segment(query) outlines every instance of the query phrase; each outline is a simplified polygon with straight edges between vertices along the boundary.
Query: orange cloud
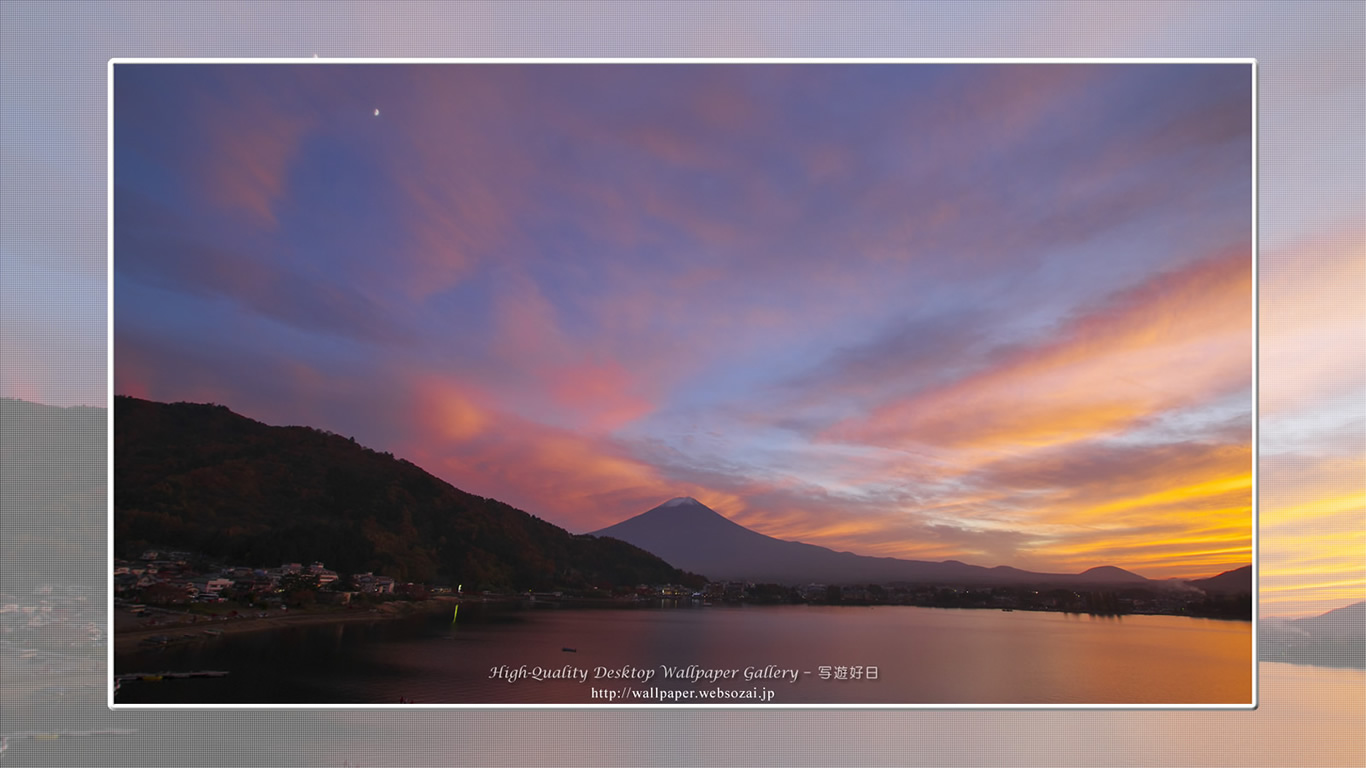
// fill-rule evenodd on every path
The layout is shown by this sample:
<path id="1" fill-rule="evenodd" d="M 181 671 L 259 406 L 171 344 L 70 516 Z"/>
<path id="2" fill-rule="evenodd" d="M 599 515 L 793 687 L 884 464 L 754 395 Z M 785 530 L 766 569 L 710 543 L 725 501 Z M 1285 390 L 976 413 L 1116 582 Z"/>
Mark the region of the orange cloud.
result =
<path id="1" fill-rule="evenodd" d="M 1114 300 L 1111 305 L 1072 320 L 1056 335 L 1060 338 L 1016 353 L 991 368 L 906 400 L 878 407 L 866 417 L 837 424 L 823 435 L 828 439 L 893 446 L 919 443 L 985 452 L 999 452 L 1064 444 L 1120 432 L 1160 413 L 1251 387 L 1251 256 L 1247 250 L 1235 249 L 1187 268 L 1159 276 Z"/>
<path id="2" fill-rule="evenodd" d="M 792 483 L 754 483 L 736 489 L 749 502 L 732 516 L 739 522 L 772 536 L 870 555 L 929 560 L 958 559 L 987 566 L 1002 564 L 1042 571 L 1078 572 L 1097 565 L 1117 565 L 1154 578 L 1207 576 L 1251 562 L 1253 450 L 1249 444 L 1183 442 L 1160 444 L 1090 441 L 1073 445 L 1025 451 L 974 469 L 926 465 L 919 459 L 903 470 L 907 457 L 897 451 L 862 453 L 842 466 L 826 467 L 837 481 L 806 488 Z M 852 493 L 842 496 L 828 491 L 850 477 Z"/>
<path id="3" fill-rule="evenodd" d="M 433 450 L 443 450 L 435 447 L 449 443 L 463 443 L 478 437 L 489 427 L 492 417 L 463 386 L 446 378 L 429 374 L 419 374 L 414 376 L 410 384 L 413 394 L 411 399 L 415 425 L 429 441 L 434 439 Z"/>
<path id="4" fill-rule="evenodd" d="M 1323 612 L 1325 604 L 1366 599 L 1366 564 L 1361 556 L 1366 549 L 1366 529 L 1361 525 L 1366 516 L 1366 492 L 1361 479 L 1366 476 L 1366 459 L 1359 455 L 1350 457 L 1274 456 L 1264 459 L 1260 522 L 1261 547 L 1260 570 L 1262 598 L 1270 615 L 1300 615 Z"/>
<path id="5" fill-rule="evenodd" d="M 1248 472 L 1229 476 L 1218 476 L 1183 485 L 1164 484 L 1151 492 L 1119 498 L 1098 505 L 1074 506 L 1060 515 L 1044 513 L 1043 522 L 1100 523 L 1107 523 L 1111 526 L 1139 523 L 1156 518 L 1160 513 L 1184 510 L 1200 519 L 1207 519 L 1212 512 L 1206 508 L 1212 503 L 1220 505 L 1230 502 L 1243 502 L 1239 505 L 1219 509 L 1238 513 L 1245 530 L 1250 530 L 1252 475 Z"/>

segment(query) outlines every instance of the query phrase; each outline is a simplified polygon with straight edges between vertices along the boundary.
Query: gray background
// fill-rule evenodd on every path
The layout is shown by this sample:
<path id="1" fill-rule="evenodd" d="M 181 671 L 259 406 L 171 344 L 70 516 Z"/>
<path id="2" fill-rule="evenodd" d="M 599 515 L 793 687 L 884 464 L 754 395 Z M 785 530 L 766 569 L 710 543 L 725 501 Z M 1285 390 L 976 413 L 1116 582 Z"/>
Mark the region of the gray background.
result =
<path id="1" fill-rule="evenodd" d="M 987 57 L 1255 57 L 1259 60 L 1261 268 L 1313 269 L 1313 260 L 1294 246 L 1327 231 L 1362 232 L 1366 72 L 1366 4 L 1330 3 L 687 3 L 52 3 L 4 2 L 0 9 L 0 342 L 0 378 L 5 395 L 56 405 L 104 404 L 107 395 L 106 82 L 109 57 L 403 57 L 582 56 Z M 1366 676 L 1360 671 L 1263 663 L 1260 710 L 1253 712 L 1167 711 L 236 711 L 108 712 L 101 695 L 69 694 L 41 711 L 6 706 L 0 693 L 0 733 L 127 727 L 136 733 L 39 741 L 11 738 L 3 765 L 306 765 L 593 764 L 1258 765 L 1365 765 Z M 9 507 L 0 518 L 0 539 L 33 543 L 6 551 L 0 574 L 8 592 L 45 572 L 104 591 L 106 563 L 87 554 L 107 528 L 103 510 L 42 519 Z M 1263 497 L 1292 451 L 1261 460 Z M 1366 406 L 1360 400 L 1323 418 L 1359 425 Z M 24 505 L 49 509 L 65 492 L 52 485 Z M 1296 434 L 1276 432 L 1263 420 L 1263 443 L 1295 446 Z M 103 471 L 97 445 L 94 453 L 69 456 L 97 475 Z M 1294 371 L 1262 371 L 1262 391 L 1296 375 Z M 1278 551 L 1275 538 L 1263 537 L 1262 556 Z M 1263 506 L 1262 526 L 1277 513 Z M 1361 355 L 1344 346 L 1331 354 Z M 1272 489 L 1293 500 L 1296 490 Z"/>

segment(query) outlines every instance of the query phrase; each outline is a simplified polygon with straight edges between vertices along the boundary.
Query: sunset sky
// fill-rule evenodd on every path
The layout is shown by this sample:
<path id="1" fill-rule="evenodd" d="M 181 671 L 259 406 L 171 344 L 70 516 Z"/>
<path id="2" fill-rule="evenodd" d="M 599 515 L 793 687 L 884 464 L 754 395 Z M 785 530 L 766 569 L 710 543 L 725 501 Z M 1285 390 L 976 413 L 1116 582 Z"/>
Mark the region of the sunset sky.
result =
<path id="1" fill-rule="evenodd" d="M 761 533 L 867 554 L 1073 572 L 1109 563 L 1155 578 L 1208 575 L 1252 562 L 1252 85 L 1250 65 L 485 65 L 118 65 L 114 80 L 114 392 L 159 400 L 213 401 L 268 423 L 317 425 L 408 459 L 466 491 L 503 500 L 578 533 L 605 527 L 675 496 L 690 495 Z"/>

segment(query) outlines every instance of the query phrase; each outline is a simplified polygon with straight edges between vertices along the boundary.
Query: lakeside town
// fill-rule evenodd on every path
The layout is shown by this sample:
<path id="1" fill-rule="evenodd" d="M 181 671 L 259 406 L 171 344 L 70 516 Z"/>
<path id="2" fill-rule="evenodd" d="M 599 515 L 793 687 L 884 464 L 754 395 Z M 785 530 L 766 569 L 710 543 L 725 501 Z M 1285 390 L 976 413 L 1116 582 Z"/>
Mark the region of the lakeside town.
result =
<path id="1" fill-rule="evenodd" d="M 491 603 L 524 607 L 577 607 L 626 608 L 705 606 L 724 604 L 904 605 L 951 608 L 1052 611 L 1100 615 L 1155 614 L 1239 618 L 1251 596 L 1214 596 L 1197 589 L 1165 590 L 1137 587 L 1096 590 L 941 584 L 782 585 L 697 580 L 690 584 L 640 584 L 522 592 L 444 584 L 405 582 L 373 572 L 342 574 L 320 562 L 292 562 L 270 567 L 219 563 L 190 551 L 145 550 L 139 559 L 114 561 L 113 582 L 117 631 L 121 634 L 209 622 L 226 622 L 295 616 L 380 617 L 412 613 L 430 601 Z M 173 642 L 175 637 L 151 635 L 143 643 Z"/>
<path id="2" fill-rule="evenodd" d="M 189 643 L 213 642 L 215 636 L 324 622 L 382 620 L 475 603 L 492 610 L 532 610 L 542 608 L 689 608 L 715 606 L 800 604 L 827 605 L 912 605 L 951 608 L 1057 611 L 1097 615 L 1158 614 L 1236 618 L 1237 599 L 1198 591 L 1115 590 L 1094 592 L 1069 589 L 893 584 L 783 586 L 729 581 L 522 592 L 404 581 L 371 572 L 342 574 L 320 562 L 286 563 L 270 567 L 225 564 L 192 552 L 158 549 L 113 562 L 114 632 L 110 634 L 106 596 L 85 585 L 40 584 L 23 594 L 0 593 L 0 664 L 6 689 L 29 704 L 78 698 L 102 699 L 107 681 L 105 660 L 111 641 L 118 655 Z M 1223 616 L 1211 606 L 1231 611 Z"/>

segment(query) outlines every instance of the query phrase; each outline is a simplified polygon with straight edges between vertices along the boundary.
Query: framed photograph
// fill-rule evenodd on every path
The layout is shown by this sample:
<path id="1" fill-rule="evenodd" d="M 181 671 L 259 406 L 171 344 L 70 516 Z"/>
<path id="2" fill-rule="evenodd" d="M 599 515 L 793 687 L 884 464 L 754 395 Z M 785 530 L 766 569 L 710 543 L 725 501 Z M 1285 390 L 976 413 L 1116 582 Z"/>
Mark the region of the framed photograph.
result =
<path id="1" fill-rule="evenodd" d="M 857 707 L 1248 708 L 1256 706 L 1256 69 L 1252 60 L 112 60 L 109 66 L 111 362 L 111 707 Z"/>

